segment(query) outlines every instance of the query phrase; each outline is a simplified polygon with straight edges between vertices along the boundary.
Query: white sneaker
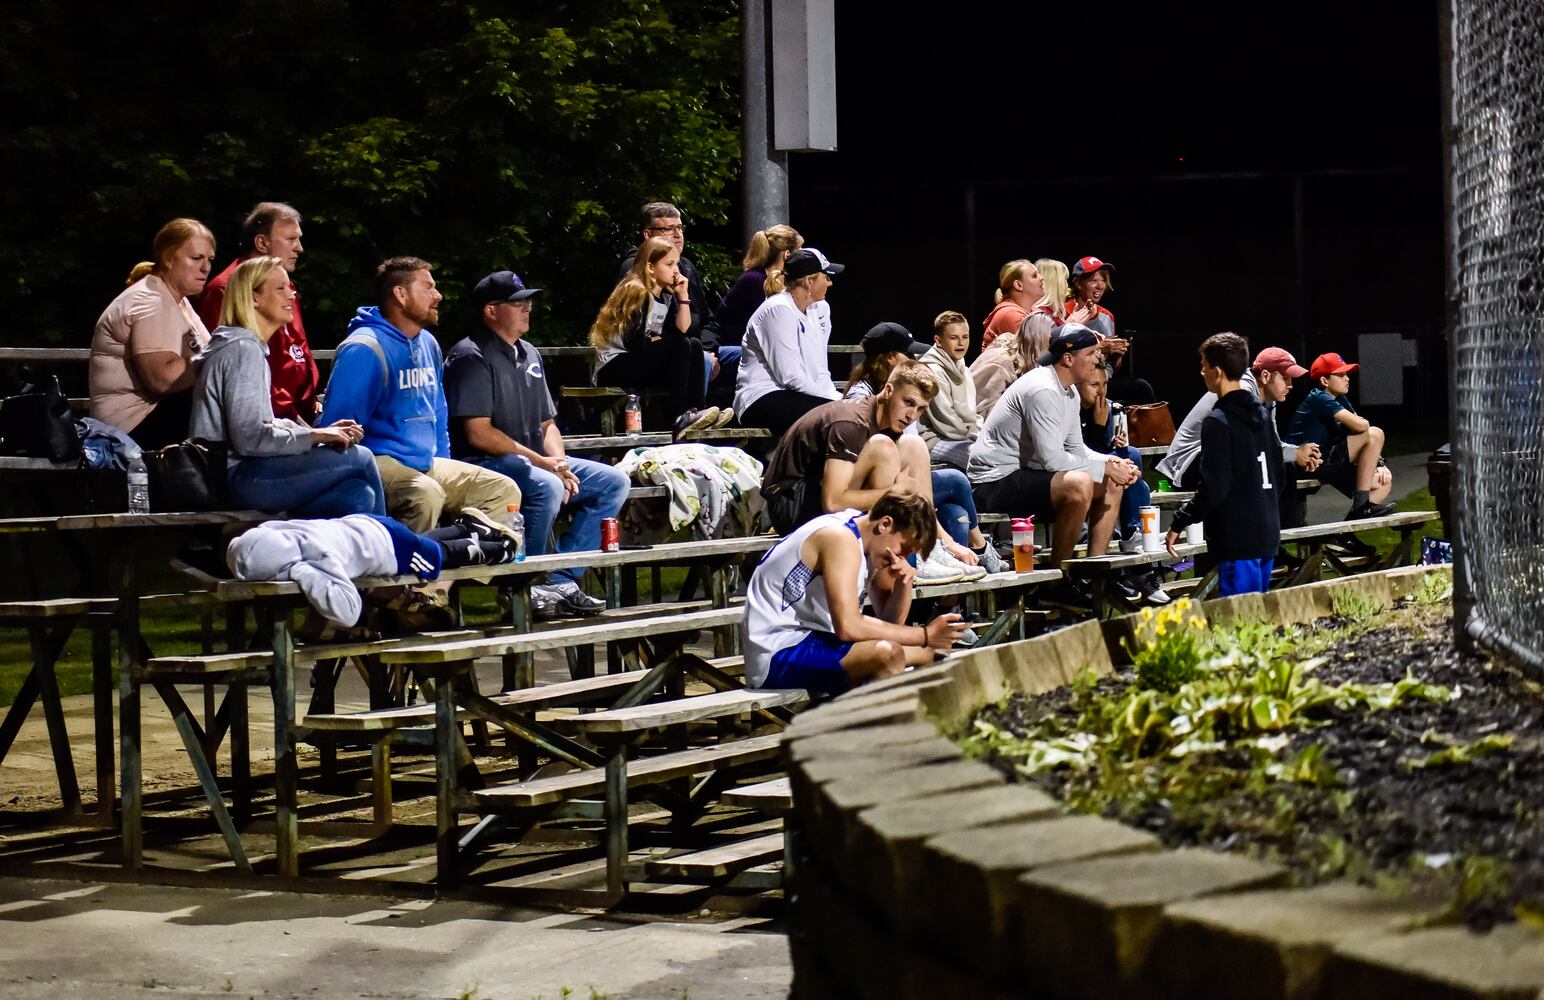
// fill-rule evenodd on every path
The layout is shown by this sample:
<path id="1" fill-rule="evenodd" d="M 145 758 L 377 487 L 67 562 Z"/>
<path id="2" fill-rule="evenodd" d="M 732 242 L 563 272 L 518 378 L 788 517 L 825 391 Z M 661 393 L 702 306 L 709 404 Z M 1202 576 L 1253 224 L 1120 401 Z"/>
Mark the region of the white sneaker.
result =
<path id="1" fill-rule="evenodd" d="M 926 557 L 919 560 L 917 571 L 914 581 L 916 585 L 942 585 L 958 582 L 964 578 L 957 561 L 951 560 L 952 565 L 934 558 L 943 551 L 942 546 L 935 546 Z"/>
<path id="2" fill-rule="evenodd" d="M 1122 553 L 1129 554 L 1134 554 L 1143 551 L 1143 537 L 1142 533 L 1139 529 L 1134 531 L 1129 535 L 1120 539 L 1120 549 Z"/>
<path id="3" fill-rule="evenodd" d="M 1007 571 L 1007 567 L 991 539 L 988 539 L 987 544 L 981 552 L 977 553 L 980 559 L 979 565 L 984 568 L 988 575 L 993 575 Z"/>
<path id="4" fill-rule="evenodd" d="M 987 570 L 980 565 L 972 565 L 966 563 L 954 556 L 941 543 L 937 543 L 929 557 L 937 560 L 959 572 L 961 581 L 970 582 L 984 578 L 987 574 Z"/>

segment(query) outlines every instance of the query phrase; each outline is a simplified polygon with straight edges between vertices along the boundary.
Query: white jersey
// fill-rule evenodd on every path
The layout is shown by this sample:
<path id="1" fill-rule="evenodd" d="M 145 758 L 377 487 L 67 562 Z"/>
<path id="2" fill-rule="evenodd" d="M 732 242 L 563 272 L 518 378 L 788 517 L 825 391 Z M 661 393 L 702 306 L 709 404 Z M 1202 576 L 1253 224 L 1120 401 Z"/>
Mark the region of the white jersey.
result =
<path id="1" fill-rule="evenodd" d="M 815 532 L 835 526 L 859 535 L 854 521 L 864 513 L 860 510 L 850 509 L 813 518 L 779 541 L 761 560 L 747 587 L 744 634 L 746 686 L 758 689 L 765 683 L 774 653 L 798 644 L 812 632 L 834 632 L 829 605 L 826 580 L 810 568 L 801 557 L 802 544 Z M 851 584 L 860 608 L 865 604 L 869 568 L 860 545 L 858 572 Z"/>

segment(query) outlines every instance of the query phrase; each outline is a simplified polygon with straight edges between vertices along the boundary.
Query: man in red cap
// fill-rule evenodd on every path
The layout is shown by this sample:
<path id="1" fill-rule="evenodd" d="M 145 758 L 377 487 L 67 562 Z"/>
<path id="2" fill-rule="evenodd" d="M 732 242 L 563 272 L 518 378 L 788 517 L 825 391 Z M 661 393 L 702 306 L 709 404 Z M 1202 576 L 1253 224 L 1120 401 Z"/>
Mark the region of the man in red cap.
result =
<path id="1" fill-rule="evenodd" d="M 1317 477 L 1351 498 L 1352 505 L 1345 518 L 1351 520 L 1383 516 L 1393 511 L 1394 505 L 1386 501 L 1392 489 L 1392 475 L 1381 459 L 1385 433 L 1355 411 L 1348 397 L 1351 375 L 1359 366 L 1348 362 L 1338 353 L 1325 353 L 1315 359 L 1308 371 L 1315 386 L 1299 406 L 1292 419 L 1286 438 L 1293 444 L 1317 443 L 1325 457 Z"/>

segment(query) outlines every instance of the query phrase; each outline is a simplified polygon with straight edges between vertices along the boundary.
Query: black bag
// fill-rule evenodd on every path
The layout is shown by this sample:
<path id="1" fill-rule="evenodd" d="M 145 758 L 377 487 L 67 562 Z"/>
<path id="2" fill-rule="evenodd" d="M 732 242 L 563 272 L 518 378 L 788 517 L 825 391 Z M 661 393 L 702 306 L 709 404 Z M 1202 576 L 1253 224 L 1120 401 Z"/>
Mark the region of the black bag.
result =
<path id="1" fill-rule="evenodd" d="M 156 513 L 212 511 L 230 509 L 227 473 L 227 447 L 225 443 L 196 439 L 166 446 L 156 451 L 145 451 L 142 456 L 147 470 L 151 511 Z"/>
<path id="2" fill-rule="evenodd" d="M 83 449 L 67 399 L 61 390 L 57 376 L 51 376 L 41 388 L 30 379 L 20 393 L 0 401 L 0 454 L 46 458 L 61 462 L 80 459 Z"/>

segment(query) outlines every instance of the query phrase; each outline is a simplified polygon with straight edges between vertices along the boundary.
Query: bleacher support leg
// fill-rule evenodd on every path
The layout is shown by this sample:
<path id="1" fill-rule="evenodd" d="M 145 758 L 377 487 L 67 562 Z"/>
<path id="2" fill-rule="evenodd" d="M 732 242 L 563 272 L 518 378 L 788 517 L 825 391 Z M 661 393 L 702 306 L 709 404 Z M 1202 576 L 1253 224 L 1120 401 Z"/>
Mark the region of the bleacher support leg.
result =
<path id="1" fill-rule="evenodd" d="M 459 884 L 458 848 L 454 797 L 456 793 L 457 779 L 456 745 L 459 732 L 453 686 L 448 677 L 440 674 L 435 682 L 436 757 L 437 883 L 445 888 Z"/>
<path id="2" fill-rule="evenodd" d="M 109 629 L 103 624 L 91 624 L 92 650 L 94 735 L 96 751 L 97 820 L 100 825 L 106 826 L 112 823 L 116 798 L 113 697 L 112 681 L 111 636 Z"/>
<path id="3" fill-rule="evenodd" d="M 231 684 L 227 697 L 227 703 L 229 707 L 232 804 L 232 812 L 235 822 L 244 826 L 250 821 L 252 796 L 250 753 L 250 729 L 248 709 L 248 688 L 245 682 L 238 681 Z"/>
<path id="4" fill-rule="evenodd" d="M 298 818 L 298 770 L 294 732 L 296 705 L 293 638 L 287 610 L 275 609 L 273 615 L 273 670 L 276 863 L 281 877 L 299 877 Z"/>
<path id="5" fill-rule="evenodd" d="M 610 749 L 606 765 L 605 814 L 607 872 L 607 890 L 618 895 L 627 892 L 624 870 L 628 854 L 628 812 L 626 778 L 626 744 L 619 744 Z"/>
<path id="6" fill-rule="evenodd" d="M 139 870 L 143 865 L 140 683 L 137 674 L 137 658 L 140 647 L 139 622 L 139 597 L 134 570 L 134 556 L 127 543 L 115 555 L 120 560 L 117 602 L 119 641 L 118 659 L 119 668 L 121 847 L 123 865 L 130 870 Z"/>

